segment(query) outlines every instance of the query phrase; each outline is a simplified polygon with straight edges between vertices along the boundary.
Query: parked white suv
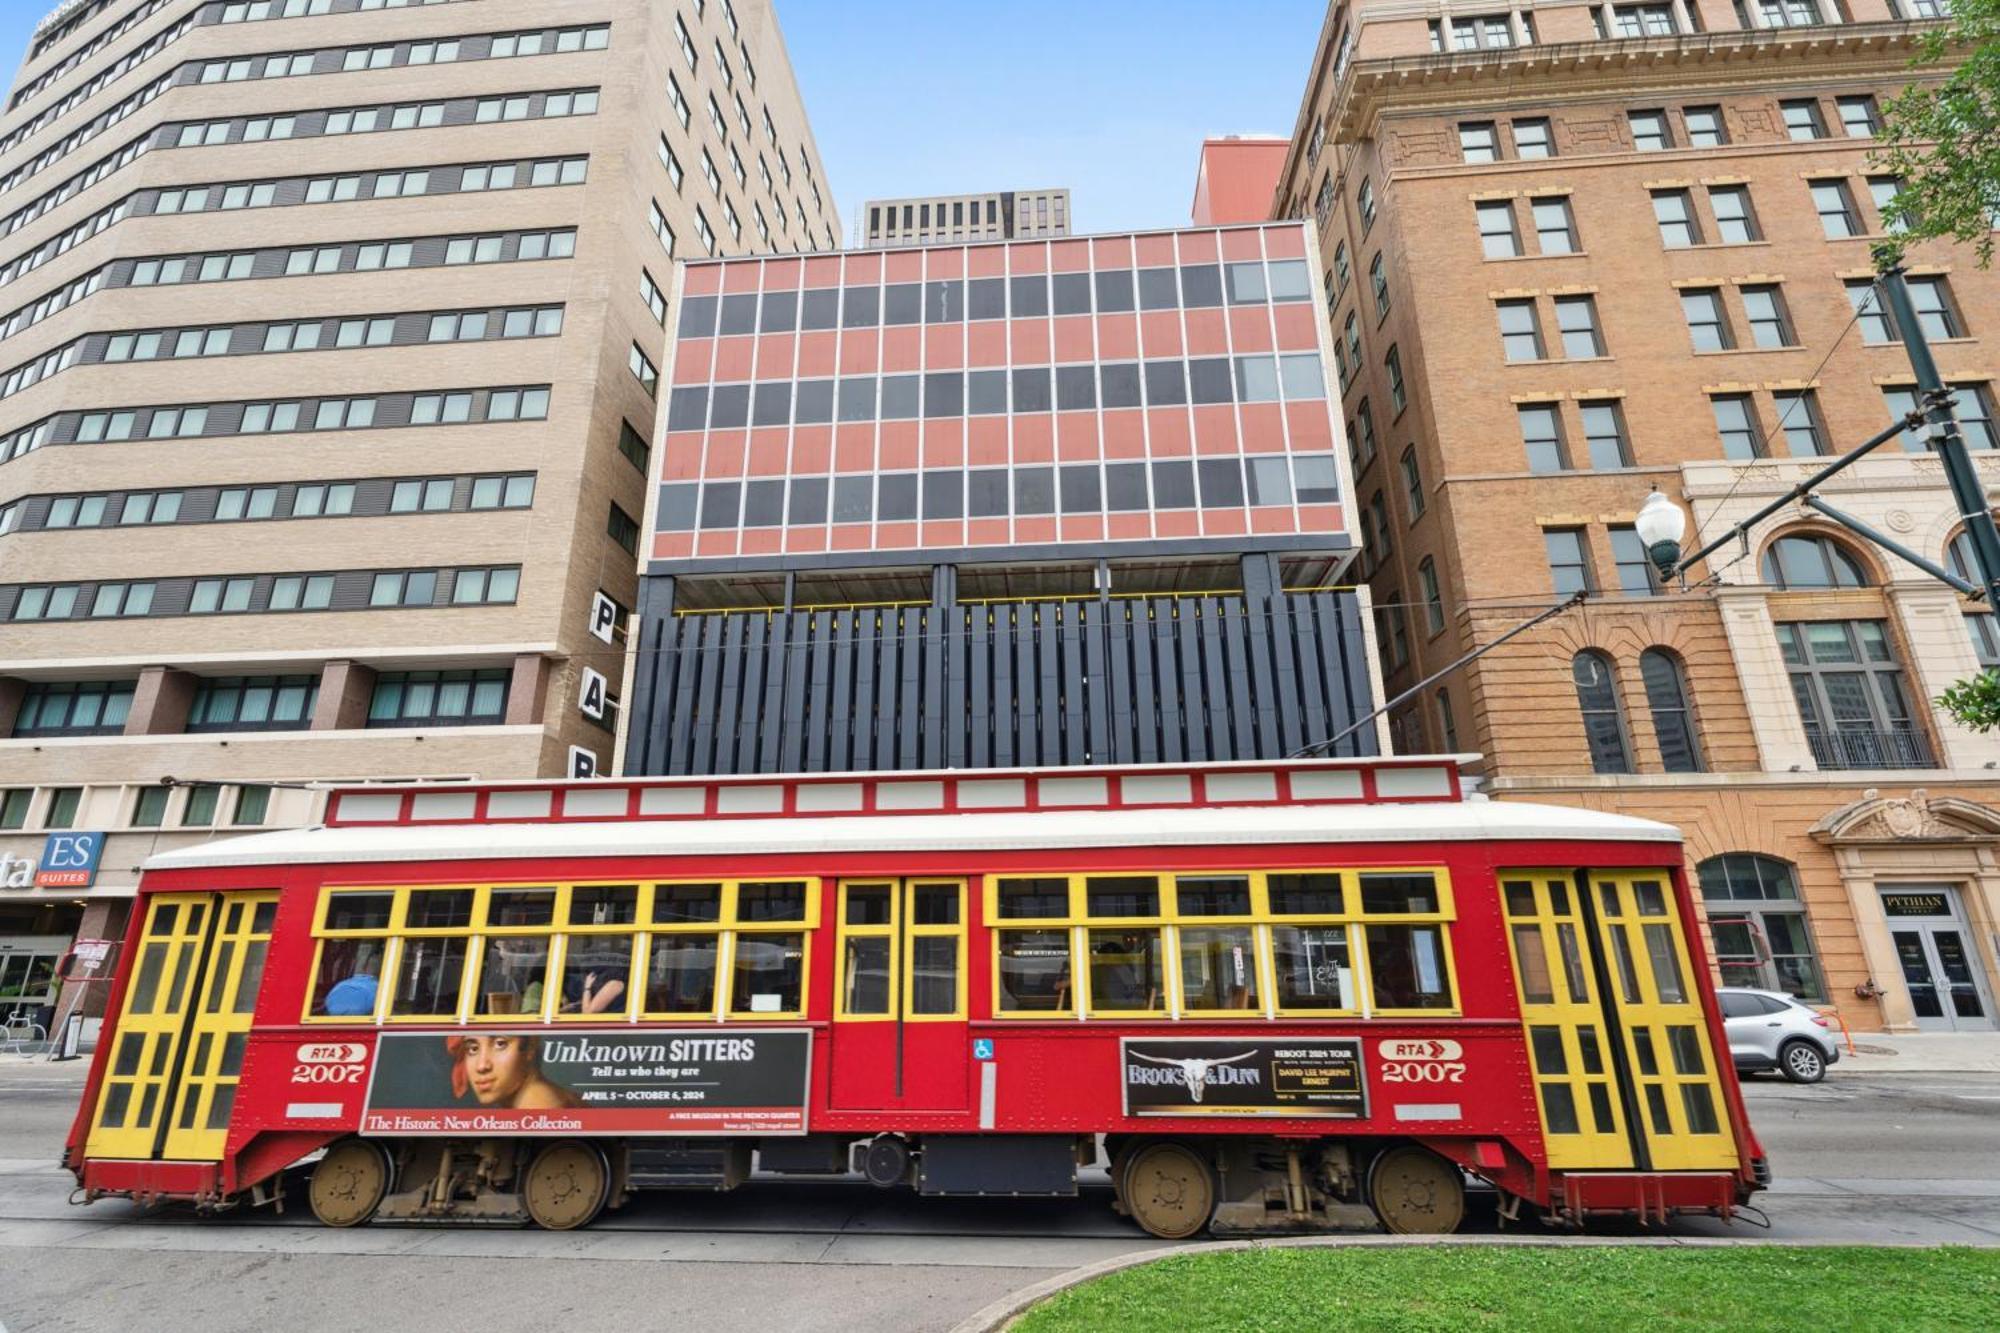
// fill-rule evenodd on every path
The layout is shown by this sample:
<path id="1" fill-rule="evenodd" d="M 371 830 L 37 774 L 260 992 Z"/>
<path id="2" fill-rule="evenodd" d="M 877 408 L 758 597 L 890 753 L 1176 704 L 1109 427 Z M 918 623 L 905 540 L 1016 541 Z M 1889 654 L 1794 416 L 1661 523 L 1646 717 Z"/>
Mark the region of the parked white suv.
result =
<path id="1" fill-rule="evenodd" d="M 1824 1078 L 1827 1066 L 1839 1060 L 1839 1048 L 1830 1031 L 1828 1018 L 1783 992 L 1742 988 L 1720 988 L 1717 992 L 1733 1062 L 1739 1074 L 1775 1069 L 1795 1083 L 1815 1083 Z"/>

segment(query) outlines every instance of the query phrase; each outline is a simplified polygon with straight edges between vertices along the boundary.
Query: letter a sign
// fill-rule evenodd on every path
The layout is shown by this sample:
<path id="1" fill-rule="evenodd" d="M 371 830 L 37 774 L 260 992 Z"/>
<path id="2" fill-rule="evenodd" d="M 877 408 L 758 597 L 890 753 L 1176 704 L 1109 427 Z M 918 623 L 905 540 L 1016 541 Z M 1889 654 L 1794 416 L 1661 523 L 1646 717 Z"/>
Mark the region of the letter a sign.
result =
<path id="1" fill-rule="evenodd" d="M 608 687 L 608 682 L 603 674 L 591 668 L 586 667 L 581 670 L 581 681 L 579 697 L 579 708 L 584 715 L 600 722 L 605 716 Z"/>

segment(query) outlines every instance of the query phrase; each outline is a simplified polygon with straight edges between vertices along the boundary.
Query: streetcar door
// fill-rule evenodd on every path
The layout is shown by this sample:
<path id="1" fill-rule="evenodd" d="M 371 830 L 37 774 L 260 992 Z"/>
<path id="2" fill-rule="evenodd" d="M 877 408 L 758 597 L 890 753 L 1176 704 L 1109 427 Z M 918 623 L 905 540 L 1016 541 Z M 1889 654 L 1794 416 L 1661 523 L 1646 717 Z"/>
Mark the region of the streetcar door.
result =
<path id="1" fill-rule="evenodd" d="M 249 1025 L 251 1008 L 261 979 L 276 895 L 269 893 L 177 893 L 150 896 L 128 988 L 112 1034 L 113 1044 L 85 1153 L 89 1157 L 140 1159 L 162 1156 L 219 1161 Z"/>
<path id="2" fill-rule="evenodd" d="M 1603 955 L 1602 984 L 1608 988 L 1629 1079 L 1628 1114 L 1638 1122 L 1652 1168 L 1663 1170 L 1736 1168 L 1740 1161 L 1725 1114 L 1717 1056 L 1712 1046 L 1670 877 L 1665 871 L 1591 872 L 1594 900 L 1585 907 L 1594 912 Z"/>
<path id="3" fill-rule="evenodd" d="M 1614 1059 L 1592 973 L 1594 949 L 1571 875 L 1562 871 L 1501 875 L 1502 898 L 1549 1165 L 1554 1168 L 1630 1168 L 1634 1163 L 1621 1096 L 1614 1080 Z"/>
<path id="4" fill-rule="evenodd" d="M 963 1110 L 968 1106 L 969 1053 L 966 1001 L 966 951 L 967 887 L 963 880 L 919 879 L 846 880 L 839 885 L 836 988 L 831 1056 L 830 1106 L 834 1110 Z"/>

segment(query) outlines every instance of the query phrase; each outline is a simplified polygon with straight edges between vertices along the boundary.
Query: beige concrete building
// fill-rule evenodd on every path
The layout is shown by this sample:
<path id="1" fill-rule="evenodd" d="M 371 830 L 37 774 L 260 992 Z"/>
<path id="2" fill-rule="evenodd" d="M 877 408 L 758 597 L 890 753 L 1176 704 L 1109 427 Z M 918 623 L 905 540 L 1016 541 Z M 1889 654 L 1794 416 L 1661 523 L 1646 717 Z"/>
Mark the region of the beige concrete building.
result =
<path id="1" fill-rule="evenodd" d="M 432 0 L 86 0 L 54 12 L 36 34 L 0 121 L 0 856 L 0 944 L 117 934 L 136 865 L 150 849 L 228 829 L 312 818 L 313 792 L 231 786 L 245 780 L 553 775 L 609 762 L 651 442 L 676 257 L 835 248 L 841 228 L 771 6 L 761 0 Z M 53 830 L 106 832 L 100 869 L 87 894 L 33 886 Z M 46 998 L 46 964 L 18 986 L 0 969 L 0 1011 Z"/>
<path id="2" fill-rule="evenodd" d="M 863 246 L 867 248 L 1066 236 L 1071 234 L 1070 193 L 1066 188 L 866 201 L 862 211 Z"/>
<path id="3" fill-rule="evenodd" d="M 1911 368 L 1872 289 L 1869 250 L 1897 184 L 1869 161 L 1883 105 L 1907 84 L 1917 40 L 1942 6 L 1905 0 L 1666 0 L 1658 4 L 1346 2 L 1330 7 L 1273 211 L 1319 224 L 1364 544 L 1391 697 L 1578 587 L 1592 600 L 1417 696 L 1391 718 L 1399 750 L 1480 750 L 1491 790 L 1666 819 L 1684 828 L 1724 978 L 1835 1006 L 1856 1029 L 1990 1030 L 2000 989 L 2000 742 L 1958 729 L 1926 701 L 2000 656 L 1992 620 L 1936 580 L 1802 508 L 1787 508 L 1680 587 L 1661 588 L 1635 536 L 1634 515 L 1654 487 L 1687 506 L 1692 540 L 1713 538 L 1909 409 Z M 1993 409 L 2000 280 L 1955 246 L 1926 244 L 1911 255 L 1911 291 L 1984 472 L 2000 484 Z M 1891 445 L 1826 488 L 1825 498 L 1936 561 L 1951 559 L 1957 524 L 1935 459 Z"/>

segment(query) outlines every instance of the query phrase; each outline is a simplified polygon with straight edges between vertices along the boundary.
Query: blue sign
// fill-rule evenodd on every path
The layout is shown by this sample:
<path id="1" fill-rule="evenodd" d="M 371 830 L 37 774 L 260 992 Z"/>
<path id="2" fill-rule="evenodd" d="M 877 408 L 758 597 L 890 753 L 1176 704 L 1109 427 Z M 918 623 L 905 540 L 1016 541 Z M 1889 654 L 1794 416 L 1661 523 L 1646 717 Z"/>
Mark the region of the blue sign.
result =
<path id="1" fill-rule="evenodd" d="M 986 1061 L 994 1059 L 995 1051 L 995 1044 L 993 1039 L 986 1038 L 974 1039 L 973 1046 L 973 1052 L 975 1060 Z"/>
<path id="2" fill-rule="evenodd" d="M 89 888 L 95 883 L 106 835 L 102 832 L 79 832 L 64 831 L 49 834 L 35 878 L 36 888 Z"/>

